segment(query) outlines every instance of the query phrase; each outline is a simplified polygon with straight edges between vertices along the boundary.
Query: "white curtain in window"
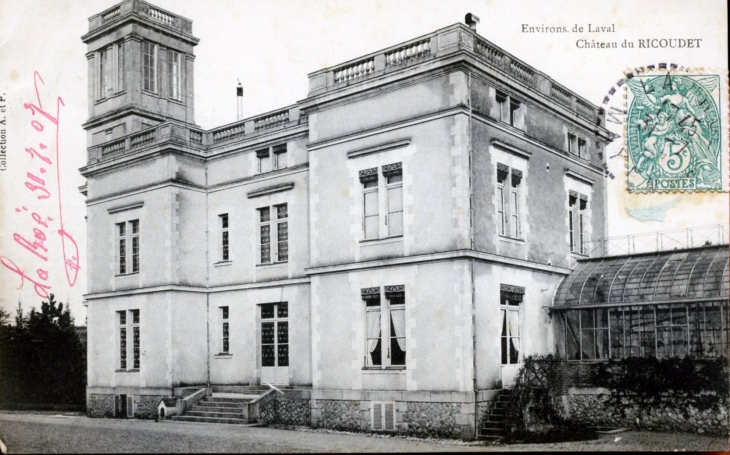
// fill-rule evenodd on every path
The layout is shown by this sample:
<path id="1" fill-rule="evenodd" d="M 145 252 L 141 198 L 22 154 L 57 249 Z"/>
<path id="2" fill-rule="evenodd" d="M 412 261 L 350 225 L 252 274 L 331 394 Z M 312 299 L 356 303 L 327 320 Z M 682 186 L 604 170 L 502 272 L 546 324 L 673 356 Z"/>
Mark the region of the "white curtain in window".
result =
<path id="1" fill-rule="evenodd" d="M 379 340 L 380 334 L 380 324 L 381 316 L 380 311 L 369 311 L 366 313 L 367 319 L 367 330 L 369 342 L 368 345 L 368 350 L 371 354 L 376 348 Z"/>
<path id="2" fill-rule="evenodd" d="M 404 309 L 400 309 L 396 310 L 391 310 L 391 318 L 398 344 L 401 350 L 405 352 L 406 350 L 405 325 L 405 313 Z"/>

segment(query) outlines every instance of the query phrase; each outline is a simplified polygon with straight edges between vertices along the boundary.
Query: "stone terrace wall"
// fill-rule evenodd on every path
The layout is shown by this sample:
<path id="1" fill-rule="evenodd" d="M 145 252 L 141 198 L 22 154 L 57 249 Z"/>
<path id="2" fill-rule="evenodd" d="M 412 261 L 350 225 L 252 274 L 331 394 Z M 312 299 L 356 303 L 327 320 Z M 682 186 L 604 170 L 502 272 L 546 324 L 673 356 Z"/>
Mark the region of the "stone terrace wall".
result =
<path id="1" fill-rule="evenodd" d="M 168 398 L 168 396 L 162 395 L 134 395 L 135 408 L 134 417 L 141 419 L 154 419 L 158 416 L 157 406 L 162 398 Z"/>
<path id="2" fill-rule="evenodd" d="M 105 418 L 114 417 L 115 411 L 115 399 L 114 395 L 108 394 L 90 394 L 87 406 L 87 416 L 94 418 Z"/>
<path id="3" fill-rule="evenodd" d="M 711 404 L 703 404 L 691 397 L 665 397 L 656 405 L 648 407 L 642 411 L 636 400 L 623 397 L 619 399 L 612 397 L 609 390 L 600 388 L 571 388 L 567 395 L 561 396 L 562 412 L 563 416 L 571 420 L 591 425 L 636 428 L 658 431 L 707 433 L 724 435 L 728 434 L 728 411 L 726 401 L 713 395 L 704 396 Z"/>
<path id="4" fill-rule="evenodd" d="M 261 405 L 259 410 L 261 419 L 267 423 L 277 423 L 291 425 L 306 426 L 310 426 L 310 395 L 309 391 L 285 390 L 283 395 L 275 392 L 276 396 L 271 400 Z"/>
<path id="5" fill-rule="evenodd" d="M 469 439 L 475 438 L 475 413 L 474 392 L 414 392 L 392 391 L 368 391 L 314 390 L 312 394 L 311 407 L 311 421 L 313 427 L 352 431 L 373 431 L 371 425 L 372 401 L 395 402 L 395 433 L 420 436 L 432 436 Z"/>

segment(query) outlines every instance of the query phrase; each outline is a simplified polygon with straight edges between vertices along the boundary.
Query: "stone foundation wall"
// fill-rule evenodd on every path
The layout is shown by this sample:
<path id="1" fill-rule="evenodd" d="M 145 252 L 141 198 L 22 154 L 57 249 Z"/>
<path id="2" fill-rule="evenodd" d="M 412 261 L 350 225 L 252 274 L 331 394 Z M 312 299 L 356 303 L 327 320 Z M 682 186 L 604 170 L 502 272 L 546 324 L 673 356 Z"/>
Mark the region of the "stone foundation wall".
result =
<path id="1" fill-rule="evenodd" d="M 157 416 L 157 406 L 162 398 L 167 398 L 167 396 L 157 395 L 134 395 L 135 408 L 134 417 L 141 419 L 155 419 Z"/>
<path id="2" fill-rule="evenodd" d="M 458 438 L 462 436 L 461 430 L 457 424 L 457 416 L 460 416 L 460 403 L 455 403 L 407 402 L 407 410 L 403 416 L 403 421 L 407 426 L 407 433 L 422 437 L 433 436 L 453 438 Z"/>
<path id="3" fill-rule="evenodd" d="M 310 426 L 310 402 L 309 397 L 291 396 L 288 393 L 283 396 L 279 396 L 261 405 L 259 409 L 260 418 L 267 423 L 278 423 L 290 425 L 297 425 Z"/>
<path id="4" fill-rule="evenodd" d="M 394 429 L 386 432 L 425 437 L 441 437 L 471 439 L 475 437 L 475 425 L 476 409 L 473 392 L 438 392 L 362 391 L 316 391 L 312 392 L 311 409 L 311 426 L 339 430 L 372 432 L 372 410 L 373 402 L 393 402 L 395 414 Z"/>
<path id="5" fill-rule="evenodd" d="M 569 394 L 561 397 L 562 415 L 571 420 L 591 425 L 634 428 L 668 432 L 682 432 L 705 433 L 726 435 L 728 431 L 728 415 L 727 402 L 719 397 L 705 395 L 706 403 L 700 403 L 691 397 L 667 397 L 659 403 L 641 410 L 635 399 L 622 397 L 618 399 L 612 397 L 607 389 L 591 390 L 572 389 Z"/>
<path id="6" fill-rule="evenodd" d="M 114 417 L 115 411 L 115 399 L 114 395 L 106 394 L 90 394 L 87 404 L 87 416 L 94 418 L 107 418 Z"/>
<path id="7" fill-rule="evenodd" d="M 366 429 L 369 425 L 369 412 L 360 410 L 360 401 L 324 400 L 318 400 L 318 404 L 321 410 L 321 427 L 330 429 L 354 431 L 361 431 Z"/>

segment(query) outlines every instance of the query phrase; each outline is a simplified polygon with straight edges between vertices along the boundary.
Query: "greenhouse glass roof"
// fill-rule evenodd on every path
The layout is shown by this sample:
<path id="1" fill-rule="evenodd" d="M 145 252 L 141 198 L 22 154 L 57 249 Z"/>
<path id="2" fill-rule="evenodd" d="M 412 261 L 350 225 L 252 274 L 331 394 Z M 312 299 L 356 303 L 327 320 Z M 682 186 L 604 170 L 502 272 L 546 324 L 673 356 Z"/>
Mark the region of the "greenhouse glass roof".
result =
<path id="1" fill-rule="evenodd" d="M 651 302 L 662 303 L 680 302 L 691 300 L 717 300 L 728 299 L 728 245 L 721 245 L 682 250 L 665 251 L 646 254 L 607 257 L 581 260 L 570 275 L 565 278 L 559 286 L 554 299 L 554 308 L 584 305 L 620 305 Z"/>

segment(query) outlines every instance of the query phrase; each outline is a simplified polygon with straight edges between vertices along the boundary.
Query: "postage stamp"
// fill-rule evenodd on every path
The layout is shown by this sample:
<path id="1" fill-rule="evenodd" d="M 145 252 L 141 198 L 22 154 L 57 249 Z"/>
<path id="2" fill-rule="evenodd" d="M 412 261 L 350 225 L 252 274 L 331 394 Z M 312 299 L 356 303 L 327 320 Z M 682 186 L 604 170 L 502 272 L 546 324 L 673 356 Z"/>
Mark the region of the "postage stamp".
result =
<path id="1" fill-rule="evenodd" d="M 728 156 L 727 149 L 727 75 L 710 71 L 695 71 L 684 69 L 670 69 L 659 72 L 638 74 L 626 80 L 627 110 L 625 138 L 626 142 L 627 160 L 628 192 L 643 192 L 727 191 Z"/>

